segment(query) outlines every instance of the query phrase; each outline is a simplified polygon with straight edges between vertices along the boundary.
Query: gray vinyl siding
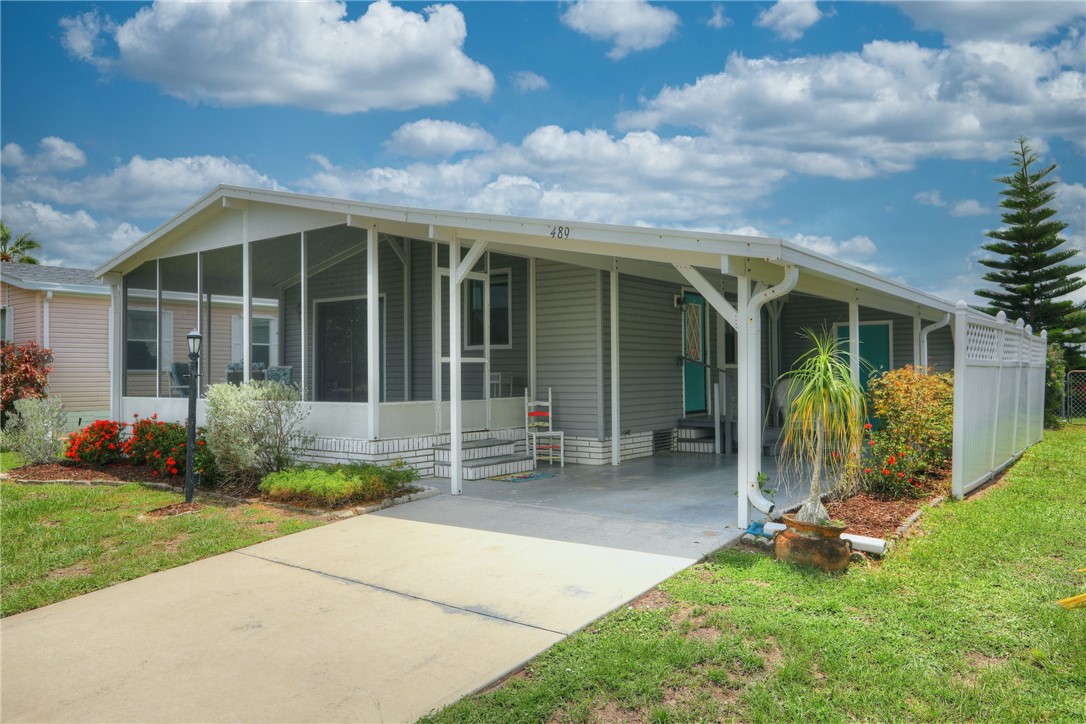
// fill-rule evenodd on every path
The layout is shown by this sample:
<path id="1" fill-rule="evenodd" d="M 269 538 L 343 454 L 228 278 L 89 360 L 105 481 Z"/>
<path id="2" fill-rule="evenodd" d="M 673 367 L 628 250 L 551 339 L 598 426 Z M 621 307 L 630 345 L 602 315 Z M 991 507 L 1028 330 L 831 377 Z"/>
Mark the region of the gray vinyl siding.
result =
<path id="1" fill-rule="evenodd" d="M 674 427 L 682 414 L 682 368 L 675 362 L 681 351 L 682 321 L 680 311 L 674 308 L 673 297 L 681 290 L 674 284 L 624 275 L 619 276 L 619 316 L 621 432 L 644 432 Z"/>
<path id="2" fill-rule="evenodd" d="M 928 334 L 928 364 L 941 373 L 952 372 L 954 367 L 954 354 L 953 337 L 951 329 L 953 320 L 947 326 L 934 330 Z"/>
<path id="3" fill-rule="evenodd" d="M 433 324 L 433 244 L 424 241 L 408 240 L 411 251 L 410 258 L 412 267 L 411 331 L 412 339 L 411 394 L 413 401 L 433 400 Z"/>
<path id="4" fill-rule="evenodd" d="M 536 283 L 537 395 L 545 396 L 548 388 L 552 388 L 555 427 L 573 436 L 597 436 L 597 343 L 598 321 L 596 316 L 598 287 L 598 271 L 544 260 L 538 260 L 536 268 Z"/>
<path id="5" fill-rule="evenodd" d="M 384 298 L 385 348 L 385 401 L 402 401 L 404 397 L 404 357 L 403 266 L 397 256 L 384 241 L 380 246 L 379 291 Z M 308 283 L 308 325 L 311 339 L 316 332 L 313 305 L 315 301 L 349 297 L 362 297 L 366 296 L 367 256 L 364 250 L 311 277 Z M 285 342 L 283 353 L 285 364 L 294 366 L 296 381 L 301 369 L 300 320 L 300 284 L 295 284 L 284 291 L 287 312 L 284 322 L 283 335 Z M 311 340 L 305 348 L 309 378 L 306 382 L 307 396 L 310 400 L 315 389 L 313 347 Z"/>

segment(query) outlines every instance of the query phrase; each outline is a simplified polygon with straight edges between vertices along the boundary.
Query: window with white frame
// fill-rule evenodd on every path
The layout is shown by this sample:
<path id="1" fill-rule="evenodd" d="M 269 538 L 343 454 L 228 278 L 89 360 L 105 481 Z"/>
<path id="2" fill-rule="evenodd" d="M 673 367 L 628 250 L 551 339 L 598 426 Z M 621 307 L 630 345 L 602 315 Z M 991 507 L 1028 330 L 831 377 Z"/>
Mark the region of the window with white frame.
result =
<path id="1" fill-rule="evenodd" d="M 251 344 L 251 361 L 254 365 L 261 364 L 266 368 L 278 365 L 278 322 L 275 318 L 254 316 L 252 320 L 250 344 Z M 241 362 L 243 358 L 243 315 L 234 315 L 232 319 L 231 334 L 231 341 L 232 345 L 231 358 L 233 362 Z"/>
<path id="2" fill-rule="evenodd" d="M 492 348 L 512 348 L 511 281 L 511 270 L 501 270 L 491 272 L 489 281 L 490 287 L 490 344 Z M 469 279 L 464 284 L 466 300 L 465 305 L 467 311 L 465 323 L 465 346 L 469 348 L 480 348 L 484 346 L 486 314 L 485 305 L 485 280 Z"/>
<path id="3" fill-rule="evenodd" d="M 12 319 L 11 310 L 5 306 L 0 306 L 0 339 L 6 342 L 10 342 L 13 337 L 11 325 Z"/>
<path id="4" fill-rule="evenodd" d="M 157 312 L 152 309 L 128 309 L 126 317 L 126 369 L 130 371 L 154 371 L 158 369 L 167 369 L 172 361 L 173 331 L 172 312 L 163 310 L 162 315 L 162 357 L 161 364 L 156 364 L 157 352 L 156 324 Z"/>

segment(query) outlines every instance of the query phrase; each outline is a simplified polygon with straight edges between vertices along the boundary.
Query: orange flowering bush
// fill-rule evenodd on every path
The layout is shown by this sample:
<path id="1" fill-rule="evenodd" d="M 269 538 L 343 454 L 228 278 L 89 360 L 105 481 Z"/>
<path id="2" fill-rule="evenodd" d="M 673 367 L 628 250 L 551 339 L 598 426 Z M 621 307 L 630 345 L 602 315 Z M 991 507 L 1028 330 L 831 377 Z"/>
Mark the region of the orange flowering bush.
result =
<path id="1" fill-rule="evenodd" d="M 72 433 L 69 437 L 65 457 L 83 465 L 99 465 L 121 461 L 124 457 L 124 446 L 121 439 L 121 433 L 124 426 L 120 423 L 108 420 L 97 420 L 80 431 Z"/>
<path id="2" fill-rule="evenodd" d="M 953 438 L 953 382 L 951 374 L 935 374 L 909 365 L 899 369 L 887 371 L 869 381 L 868 394 L 876 423 L 866 425 L 862 470 L 866 488 L 871 492 L 899 497 L 916 494 L 924 481 L 946 466 L 951 451 Z"/>
<path id="3" fill-rule="evenodd" d="M 187 423 L 158 421 L 157 414 L 145 419 L 136 415 L 129 437 L 125 443 L 125 453 L 132 462 L 149 465 L 156 476 L 185 476 L 186 466 Z M 214 458 L 206 446 L 202 429 L 197 429 L 195 467 L 204 483 L 211 482 L 215 476 Z"/>

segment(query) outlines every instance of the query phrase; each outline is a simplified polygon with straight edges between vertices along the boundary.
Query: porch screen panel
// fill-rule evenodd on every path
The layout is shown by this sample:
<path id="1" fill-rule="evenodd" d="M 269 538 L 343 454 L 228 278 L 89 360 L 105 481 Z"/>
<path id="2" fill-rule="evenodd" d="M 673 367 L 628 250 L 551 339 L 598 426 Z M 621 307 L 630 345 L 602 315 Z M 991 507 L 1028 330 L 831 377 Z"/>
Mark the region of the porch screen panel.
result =
<path id="1" fill-rule="evenodd" d="M 316 304 L 315 330 L 316 344 L 315 394 L 318 401 L 341 402 L 367 402 L 371 399 L 368 387 L 368 335 L 365 297 L 343 300 L 321 301 Z M 385 366 L 383 363 L 380 378 L 381 390 L 377 399 L 381 399 L 385 391 Z M 385 351 L 383 343 L 380 356 L 383 360 Z M 381 309 L 383 320 L 384 304 Z"/>
<path id="2" fill-rule="evenodd" d="M 163 300 L 161 358 L 158 368 L 161 379 L 161 394 L 165 397 L 187 397 L 189 392 L 190 372 L 187 343 L 187 334 L 198 326 L 197 283 L 197 260 L 196 253 L 161 259 L 162 296 Z"/>
<path id="3" fill-rule="evenodd" d="M 228 383 L 238 383 L 243 376 L 242 363 L 243 356 L 241 319 L 243 314 L 242 253 L 241 244 L 205 252 L 203 256 L 204 285 L 202 364 L 206 385 Z"/>
<path id="4" fill-rule="evenodd" d="M 300 278 L 300 242 L 297 234 L 256 241 L 252 245 L 252 276 L 253 302 L 250 341 L 255 380 L 266 376 L 290 384 L 300 386 L 300 359 L 293 365 L 301 348 L 300 329 L 300 299 L 295 299 L 293 304 L 288 305 L 286 287 Z M 287 345 L 292 345 L 294 354 L 287 356 Z M 293 333 L 288 341 L 288 330 Z M 267 372 L 275 368 L 270 377 Z"/>
<path id="5" fill-rule="evenodd" d="M 124 307 L 123 333 L 124 337 L 123 360 L 123 395 L 133 397 L 152 397 L 156 395 L 156 377 L 159 369 L 157 320 L 157 261 L 149 261 L 123 277 Z"/>

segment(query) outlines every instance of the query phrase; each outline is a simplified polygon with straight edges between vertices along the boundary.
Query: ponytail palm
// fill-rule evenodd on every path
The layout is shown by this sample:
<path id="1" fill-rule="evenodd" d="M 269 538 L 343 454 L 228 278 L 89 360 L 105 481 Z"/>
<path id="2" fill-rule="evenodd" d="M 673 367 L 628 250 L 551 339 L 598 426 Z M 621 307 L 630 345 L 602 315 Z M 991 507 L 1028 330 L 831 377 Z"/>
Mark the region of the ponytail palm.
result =
<path id="1" fill-rule="evenodd" d="M 783 428 L 781 449 L 785 467 L 797 473 L 810 473 L 810 496 L 795 517 L 802 522 L 826 523 L 829 516 L 821 502 L 824 475 L 836 478 L 847 471 L 846 460 L 858 455 L 866 419 L 866 403 L 862 389 L 852 378 L 850 368 L 842 352 L 842 342 L 829 329 L 816 332 L 808 328 L 800 333 L 814 345 L 798 359 L 794 368 L 780 376 L 786 381 L 790 405 Z"/>

